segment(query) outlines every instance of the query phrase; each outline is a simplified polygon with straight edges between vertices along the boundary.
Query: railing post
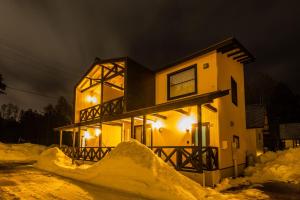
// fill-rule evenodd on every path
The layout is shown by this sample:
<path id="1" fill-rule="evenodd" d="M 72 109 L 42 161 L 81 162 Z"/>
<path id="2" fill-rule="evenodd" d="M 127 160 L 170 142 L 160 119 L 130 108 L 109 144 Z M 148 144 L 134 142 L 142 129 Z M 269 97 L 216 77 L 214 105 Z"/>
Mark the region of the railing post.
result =
<path id="1" fill-rule="evenodd" d="M 176 166 L 177 170 L 181 170 L 182 166 L 182 149 L 180 148 L 176 148 Z"/>

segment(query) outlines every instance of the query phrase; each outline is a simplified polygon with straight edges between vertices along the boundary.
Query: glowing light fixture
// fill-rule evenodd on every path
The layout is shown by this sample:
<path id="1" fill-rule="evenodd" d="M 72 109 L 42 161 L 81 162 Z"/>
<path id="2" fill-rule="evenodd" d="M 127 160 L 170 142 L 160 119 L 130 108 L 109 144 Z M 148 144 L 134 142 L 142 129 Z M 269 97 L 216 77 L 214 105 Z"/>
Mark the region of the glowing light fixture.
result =
<path id="1" fill-rule="evenodd" d="M 97 98 L 94 96 L 92 96 L 88 95 L 87 97 L 87 101 L 90 103 L 97 103 Z"/>
<path id="2" fill-rule="evenodd" d="M 156 129 L 161 133 L 163 130 L 163 123 L 160 121 L 154 121 L 156 122 L 152 122 L 153 128 Z"/>
<path id="3" fill-rule="evenodd" d="M 101 130 L 98 128 L 95 129 L 95 134 L 97 137 L 101 134 Z"/>
<path id="4" fill-rule="evenodd" d="M 89 139 L 90 137 L 90 133 L 88 131 L 84 131 L 84 137 L 85 139 Z"/>
<path id="5" fill-rule="evenodd" d="M 153 127 L 157 129 L 160 129 L 163 125 L 161 121 L 155 121 L 157 122 L 153 122 Z"/>
<path id="6" fill-rule="evenodd" d="M 180 131 L 187 132 L 187 133 L 191 131 L 192 127 L 192 124 L 196 123 L 196 121 L 195 117 L 191 116 L 187 116 L 189 117 L 184 117 L 180 120 L 178 124 L 178 128 Z"/>

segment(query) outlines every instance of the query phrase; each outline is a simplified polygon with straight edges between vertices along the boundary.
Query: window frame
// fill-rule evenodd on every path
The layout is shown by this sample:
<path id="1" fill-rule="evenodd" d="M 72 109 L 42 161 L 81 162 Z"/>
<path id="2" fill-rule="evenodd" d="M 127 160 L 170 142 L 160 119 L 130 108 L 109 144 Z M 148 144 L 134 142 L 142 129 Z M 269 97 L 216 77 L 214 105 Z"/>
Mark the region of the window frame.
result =
<path id="1" fill-rule="evenodd" d="M 231 99 L 232 103 L 236 106 L 238 106 L 238 87 L 237 82 L 231 75 Z M 234 90 L 233 86 L 234 87 L 235 84 L 235 90 Z"/>
<path id="2" fill-rule="evenodd" d="M 168 74 L 167 75 L 167 100 L 171 100 L 180 98 L 196 94 L 198 93 L 197 82 L 198 77 L 197 76 L 197 64 L 194 64 L 192 65 L 179 70 L 172 72 Z M 170 95 L 171 88 L 170 82 L 170 78 L 173 76 L 189 70 L 192 70 L 190 69 L 194 69 L 194 81 L 195 87 L 193 92 L 188 93 L 172 97 Z"/>
<path id="3" fill-rule="evenodd" d="M 235 149 L 236 147 L 236 149 L 240 149 L 240 137 L 236 135 L 233 135 L 233 143 L 237 144 L 236 145 Z"/>

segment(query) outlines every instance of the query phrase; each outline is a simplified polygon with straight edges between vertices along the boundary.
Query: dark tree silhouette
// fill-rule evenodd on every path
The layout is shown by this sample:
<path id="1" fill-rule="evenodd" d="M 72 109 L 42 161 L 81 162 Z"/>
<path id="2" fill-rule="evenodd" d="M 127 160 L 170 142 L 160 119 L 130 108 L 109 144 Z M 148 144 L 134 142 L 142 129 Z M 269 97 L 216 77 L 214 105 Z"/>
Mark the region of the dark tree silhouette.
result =
<path id="1" fill-rule="evenodd" d="M 5 92 L 4 92 L 6 88 L 6 86 L 3 82 L 3 78 L 1 74 L 0 75 L 0 94 L 5 94 Z"/>
<path id="2" fill-rule="evenodd" d="M 9 104 L 5 104 L 1 105 L 0 110 L 0 116 L 4 119 L 9 119 L 17 121 L 19 116 L 19 110 L 18 106 L 10 103 Z"/>
<path id="3" fill-rule="evenodd" d="M 58 99 L 56 106 L 50 104 L 44 108 L 44 112 L 42 113 L 30 109 L 23 111 L 19 112 L 17 107 L 11 104 L 5 104 L 0 107 L 0 140 L 7 142 L 28 142 L 41 144 L 48 145 L 54 144 L 58 144 L 59 140 L 59 134 L 54 131 L 55 127 L 61 126 L 72 122 L 72 107 L 63 96 Z"/>

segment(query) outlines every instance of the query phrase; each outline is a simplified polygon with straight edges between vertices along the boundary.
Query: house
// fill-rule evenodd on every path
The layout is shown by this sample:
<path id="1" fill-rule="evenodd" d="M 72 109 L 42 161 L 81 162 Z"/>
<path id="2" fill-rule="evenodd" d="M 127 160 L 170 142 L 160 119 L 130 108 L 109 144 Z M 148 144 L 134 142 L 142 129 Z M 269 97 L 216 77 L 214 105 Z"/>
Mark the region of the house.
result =
<path id="1" fill-rule="evenodd" d="M 300 123 L 285 123 L 279 125 L 280 137 L 281 142 L 283 147 L 286 148 L 291 148 L 300 147 Z"/>
<path id="2" fill-rule="evenodd" d="M 256 157 L 264 153 L 264 142 L 263 140 L 265 135 L 269 134 L 269 129 L 267 113 L 265 105 L 257 104 L 246 105 L 246 126 L 248 134 L 249 139 L 248 140 L 248 144 L 249 148 L 247 154 Z"/>
<path id="3" fill-rule="evenodd" d="M 127 57 L 102 60 L 97 58 L 85 75 L 76 85 L 74 91 L 74 124 L 56 128 L 60 132 L 60 145 L 65 153 L 76 159 L 93 160 L 100 160 L 119 143 L 133 138 L 148 146 L 160 157 L 176 169 L 185 173 L 194 173 L 203 174 L 215 185 L 221 178 L 231 176 L 242 171 L 246 161 L 246 152 L 255 147 L 249 146 L 246 125 L 244 78 L 244 64 L 254 61 L 254 56 L 234 38 L 230 38 L 169 64 L 155 71 L 149 69 Z M 73 147 L 64 147 L 62 139 L 64 134 L 73 135 Z"/>

